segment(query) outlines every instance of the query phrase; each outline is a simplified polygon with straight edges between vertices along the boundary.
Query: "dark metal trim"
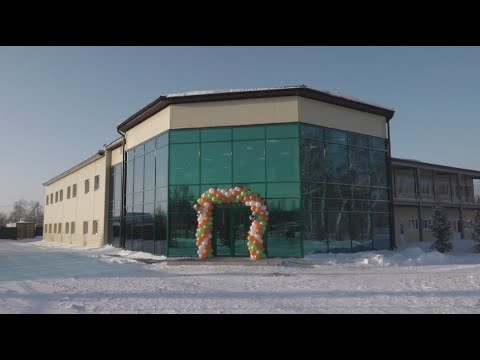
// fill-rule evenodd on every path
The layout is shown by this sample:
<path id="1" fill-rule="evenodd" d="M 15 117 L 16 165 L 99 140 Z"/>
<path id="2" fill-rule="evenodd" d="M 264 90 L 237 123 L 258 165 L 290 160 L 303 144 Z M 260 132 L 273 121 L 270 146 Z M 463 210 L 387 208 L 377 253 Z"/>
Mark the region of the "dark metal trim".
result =
<path id="1" fill-rule="evenodd" d="M 395 167 L 399 167 L 420 168 L 426 170 L 430 170 L 439 172 L 442 171 L 449 173 L 459 173 L 463 175 L 466 175 L 475 177 L 480 178 L 480 171 L 469 169 L 460 168 L 447 166 L 443 165 L 429 163 L 413 160 L 396 158 L 392 158 L 392 165 Z"/>

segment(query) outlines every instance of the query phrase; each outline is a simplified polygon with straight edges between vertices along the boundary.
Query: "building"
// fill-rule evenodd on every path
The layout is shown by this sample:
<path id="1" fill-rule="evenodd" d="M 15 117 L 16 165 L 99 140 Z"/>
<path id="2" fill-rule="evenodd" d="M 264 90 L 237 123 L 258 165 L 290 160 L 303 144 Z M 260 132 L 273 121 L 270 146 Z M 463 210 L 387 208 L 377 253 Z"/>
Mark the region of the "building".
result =
<path id="1" fill-rule="evenodd" d="M 117 126 L 117 130 L 122 136 L 87 160 L 46 182 L 46 195 L 44 239 L 93 246 L 110 243 L 118 247 L 172 256 L 196 256 L 197 215 L 192 207 L 202 193 L 212 188 L 248 187 L 267 201 L 270 218 L 266 240 L 267 256 L 302 256 L 317 252 L 339 252 L 392 248 L 395 244 L 392 176 L 389 137 L 389 122 L 395 114 L 393 110 L 340 95 L 303 86 L 277 88 L 195 92 L 161 96 Z M 246 239 L 250 223 L 250 208 L 238 205 L 218 205 L 213 213 L 213 256 L 248 256 Z"/>
<path id="2" fill-rule="evenodd" d="M 395 227 L 397 243 L 434 240 L 430 228 L 432 220 L 434 206 L 441 206 L 447 209 L 452 229 L 452 238 L 457 239 L 471 238 L 473 223 L 476 211 L 480 210 L 480 203 L 477 196 L 475 196 L 474 185 L 480 177 L 480 171 L 452 167 L 421 162 L 414 160 L 392 158 L 394 186 Z"/>

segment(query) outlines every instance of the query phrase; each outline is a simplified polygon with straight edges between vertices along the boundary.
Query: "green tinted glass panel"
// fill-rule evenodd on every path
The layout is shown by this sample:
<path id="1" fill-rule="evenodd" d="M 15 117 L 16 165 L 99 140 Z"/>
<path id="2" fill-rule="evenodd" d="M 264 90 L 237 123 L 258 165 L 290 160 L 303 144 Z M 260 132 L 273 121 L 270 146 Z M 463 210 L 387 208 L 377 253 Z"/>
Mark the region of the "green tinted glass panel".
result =
<path id="1" fill-rule="evenodd" d="M 370 163 L 369 161 L 370 179 L 370 184 L 374 186 L 387 186 L 387 175 L 386 152 L 380 151 L 370 150 L 369 153 Z"/>
<path id="2" fill-rule="evenodd" d="M 371 196 L 372 200 L 388 200 L 388 189 L 386 188 L 371 188 Z"/>
<path id="3" fill-rule="evenodd" d="M 164 133 L 156 138 L 156 147 L 157 149 L 167 145 L 168 143 L 168 133 Z"/>
<path id="4" fill-rule="evenodd" d="M 178 130 L 170 131 L 170 142 L 173 143 L 186 143 L 199 142 L 200 140 L 200 130 L 196 129 L 198 130 Z"/>
<path id="5" fill-rule="evenodd" d="M 275 211 L 299 212 L 300 210 L 300 200 L 298 199 L 287 199 L 283 198 L 285 199 L 268 199 L 267 204 L 268 208 L 270 212 Z"/>
<path id="6" fill-rule="evenodd" d="M 195 237 L 197 222 L 196 214 L 192 210 L 192 214 L 180 214 L 170 213 L 168 217 L 169 223 L 168 256 L 197 256 L 196 237 Z"/>
<path id="7" fill-rule="evenodd" d="M 369 145 L 369 137 L 365 135 L 362 135 L 353 133 L 349 133 L 348 136 L 348 144 L 350 145 L 364 147 L 368 147 Z"/>
<path id="8" fill-rule="evenodd" d="M 142 144 L 135 147 L 135 158 L 139 157 L 144 155 L 144 144 Z"/>
<path id="9" fill-rule="evenodd" d="M 240 183 L 265 182 L 265 141 L 239 141 L 237 142 L 233 142 L 233 183 Z"/>
<path id="10" fill-rule="evenodd" d="M 145 154 L 144 183 L 144 189 L 147 189 L 146 190 L 155 188 L 155 152 L 151 152 L 146 155 Z"/>
<path id="11" fill-rule="evenodd" d="M 325 141 L 328 141 L 337 143 L 346 144 L 347 142 L 347 133 L 344 131 L 337 130 L 331 129 L 325 129 Z"/>
<path id="12" fill-rule="evenodd" d="M 197 184 L 200 182 L 199 175 L 200 171 L 199 166 L 199 144 L 175 144 L 170 146 L 170 161 L 169 182 L 171 185 L 182 184 Z"/>
<path id="13" fill-rule="evenodd" d="M 372 214 L 372 222 L 373 244 L 373 249 L 378 250 L 389 249 L 390 245 L 390 231 L 389 218 L 389 214 Z"/>
<path id="14" fill-rule="evenodd" d="M 326 236 L 326 230 L 325 213 L 318 211 L 305 211 L 303 216 L 304 222 L 303 244 L 304 248 L 304 254 L 307 255 L 315 253 L 324 253 L 328 251 L 328 242 Z"/>
<path id="15" fill-rule="evenodd" d="M 298 139 L 280 139 L 278 140 L 267 140 L 266 147 L 267 182 L 271 181 L 275 182 L 284 181 L 299 181 L 299 148 Z"/>
<path id="16" fill-rule="evenodd" d="M 273 198 L 294 197 L 300 197 L 300 182 L 295 182 L 293 183 L 267 183 L 267 194 L 268 198 Z"/>
<path id="17" fill-rule="evenodd" d="M 201 130 L 201 141 L 204 142 L 227 141 L 231 141 L 232 137 L 232 129 L 230 128 L 219 128 L 215 129 L 205 129 Z"/>
<path id="18" fill-rule="evenodd" d="M 374 137 L 370 137 L 370 147 L 375 149 L 382 150 L 386 150 L 386 140 L 381 138 Z"/>
<path id="19" fill-rule="evenodd" d="M 323 128 L 318 126 L 302 124 L 301 127 L 301 136 L 305 138 L 320 140 L 323 140 Z"/>
<path id="20" fill-rule="evenodd" d="M 239 127 L 233 128 L 233 140 L 248 140 L 261 139 L 265 139 L 265 127 L 261 126 L 257 126 L 253 127 L 254 126 L 250 127 Z"/>
<path id="21" fill-rule="evenodd" d="M 297 138 L 298 136 L 298 124 L 287 124 L 285 125 L 271 125 L 266 127 L 266 138 L 268 139 L 287 138 Z"/>
<path id="22" fill-rule="evenodd" d="M 155 202 L 155 190 L 144 191 L 144 203 L 150 203 Z"/>
<path id="23" fill-rule="evenodd" d="M 168 147 L 164 147 L 160 149 L 157 149 L 156 154 L 156 187 L 168 186 Z"/>
<path id="24" fill-rule="evenodd" d="M 134 206 L 138 205 L 142 205 L 144 201 L 143 202 L 143 197 L 144 193 L 142 192 L 137 193 L 133 194 L 133 202 Z"/>
<path id="25" fill-rule="evenodd" d="M 149 140 L 149 141 L 145 143 L 145 153 L 148 153 L 154 150 L 155 148 L 155 138 L 151 140 Z"/>
<path id="26" fill-rule="evenodd" d="M 201 143 L 201 183 L 212 183 L 214 182 L 227 183 L 232 181 L 232 155 L 231 142 L 217 142 L 213 143 Z"/>
<path id="27" fill-rule="evenodd" d="M 134 161 L 134 192 L 142 191 L 144 186 L 143 180 L 144 180 L 144 156 L 137 158 Z"/>
<path id="28" fill-rule="evenodd" d="M 128 194 L 133 193 L 133 189 L 134 169 L 134 163 L 133 161 L 129 161 L 127 164 L 127 168 L 126 187 L 126 193 Z"/>
<path id="29" fill-rule="evenodd" d="M 162 188 L 158 188 L 154 191 L 156 192 L 155 199 L 156 202 L 161 201 L 167 201 L 168 199 L 168 187 L 160 187 Z"/>
<path id="30" fill-rule="evenodd" d="M 350 235 L 350 214 L 346 212 L 332 212 L 326 213 L 327 223 L 327 236 L 329 244 L 329 252 L 347 252 L 351 251 L 352 245 Z"/>

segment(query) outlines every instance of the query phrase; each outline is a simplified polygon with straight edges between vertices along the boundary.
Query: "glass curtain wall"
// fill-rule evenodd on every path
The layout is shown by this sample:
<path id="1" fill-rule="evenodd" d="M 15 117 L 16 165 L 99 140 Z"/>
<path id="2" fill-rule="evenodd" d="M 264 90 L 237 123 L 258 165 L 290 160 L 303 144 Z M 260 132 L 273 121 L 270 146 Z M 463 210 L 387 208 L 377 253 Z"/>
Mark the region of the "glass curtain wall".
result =
<path id="1" fill-rule="evenodd" d="M 169 233 L 168 256 L 195 256 L 197 250 L 195 245 L 196 215 L 192 208 L 198 197 L 205 191 L 212 187 L 226 188 L 238 186 L 246 186 L 267 200 L 271 219 L 267 234 L 267 252 L 269 257 L 284 256 L 302 256 L 301 229 L 299 137 L 299 124 L 286 124 L 284 125 L 252 126 L 224 128 L 177 130 L 170 130 L 169 201 Z"/>
<path id="2" fill-rule="evenodd" d="M 287 256 L 298 257 L 318 252 L 343 252 L 390 248 L 389 195 L 387 180 L 387 151 L 385 139 L 299 123 L 258 126 L 248 126 L 202 129 L 172 130 L 127 151 L 127 164 L 125 236 L 126 248 L 171 256 L 196 256 L 196 214 L 192 208 L 199 196 L 211 187 L 225 188 L 245 185 L 266 199 L 270 214 L 270 222 L 266 236 L 266 252 L 269 257 Z M 121 163 L 111 168 L 110 209 L 109 213 L 110 243 L 120 246 L 121 180 Z"/>
<path id="3" fill-rule="evenodd" d="M 125 245 L 127 250 L 142 251 L 157 254 L 166 255 L 168 187 L 168 133 L 165 133 L 131 149 L 126 152 L 127 160 L 126 194 L 125 239 Z M 110 193 L 111 213 L 110 235 L 111 243 L 116 246 L 120 246 L 121 182 L 121 163 L 111 168 L 111 184 L 115 184 Z"/>
<path id="4" fill-rule="evenodd" d="M 375 249 L 387 249 L 390 245 L 389 203 L 389 189 L 387 179 L 387 149 L 385 139 L 337 130 L 310 125 L 301 124 L 302 193 L 304 228 L 303 238 L 304 254 L 327 252 L 345 252 Z"/>

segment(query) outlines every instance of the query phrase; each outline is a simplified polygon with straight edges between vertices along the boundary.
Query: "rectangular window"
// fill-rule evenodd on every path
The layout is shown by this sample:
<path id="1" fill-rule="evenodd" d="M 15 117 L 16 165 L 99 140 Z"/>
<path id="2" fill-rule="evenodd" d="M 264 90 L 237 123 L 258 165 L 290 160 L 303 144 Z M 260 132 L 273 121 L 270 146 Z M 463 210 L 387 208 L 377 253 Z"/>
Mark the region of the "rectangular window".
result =
<path id="1" fill-rule="evenodd" d="M 54 227 L 54 233 L 57 233 L 57 225 L 55 222 Z"/>
<path id="2" fill-rule="evenodd" d="M 65 224 L 65 234 L 69 234 L 69 224 L 67 221 Z"/>
<path id="3" fill-rule="evenodd" d="M 93 235 L 97 235 L 98 231 L 98 222 L 99 221 L 95 220 L 94 219 L 92 229 L 92 233 Z"/>
<path id="4" fill-rule="evenodd" d="M 75 198 L 77 195 L 77 184 L 74 184 L 72 187 L 72 198 Z"/>
<path id="5" fill-rule="evenodd" d="M 84 221 L 83 224 L 83 232 L 84 236 L 86 234 L 88 234 L 88 221 Z"/>
<path id="6" fill-rule="evenodd" d="M 58 197 L 60 197 L 59 201 L 63 201 L 63 190 L 64 189 L 60 190 L 60 196 Z"/>
<path id="7" fill-rule="evenodd" d="M 58 201 L 58 191 L 56 191 L 55 194 L 55 203 L 59 202 Z"/>
<path id="8" fill-rule="evenodd" d="M 90 182 L 89 184 L 89 179 L 86 179 L 85 182 L 85 193 L 86 195 L 89 191 L 89 186 Z"/>
<path id="9" fill-rule="evenodd" d="M 98 190 L 100 186 L 100 176 L 98 175 L 96 175 L 94 179 L 94 191 Z"/>
<path id="10" fill-rule="evenodd" d="M 74 234 L 75 232 L 75 222 L 71 222 L 70 230 L 71 234 Z"/>
<path id="11" fill-rule="evenodd" d="M 46 198 L 46 205 L 50 204 L 49 203 L 49 195 L 47 195 Z"/>
<path id="12" fill-rule="evenodd" d="M 50 204 L 53 204 L 53 193 L 51 193 L 50 196 Z"/>
<path id="13" fill-rule="evenodd" d="M 62 232 L 62 224 L 60 223 L 58 223 L 58 233 L 61 234 Z"/>
<path id="14" fill-rule="evenodd" d="M 52 233 L 52 224 L 49 224 L 49 233 Z"/>
<path id="15" fill-rule="evenodd" d="M 67 189 L 67 199 L 70 199 L 71 195 L 71 186 L 68 186 Z"/>

